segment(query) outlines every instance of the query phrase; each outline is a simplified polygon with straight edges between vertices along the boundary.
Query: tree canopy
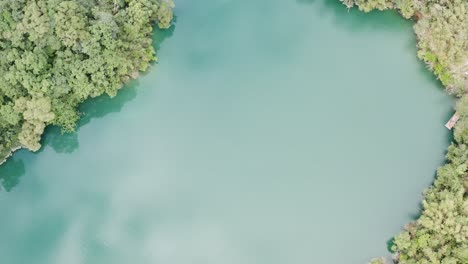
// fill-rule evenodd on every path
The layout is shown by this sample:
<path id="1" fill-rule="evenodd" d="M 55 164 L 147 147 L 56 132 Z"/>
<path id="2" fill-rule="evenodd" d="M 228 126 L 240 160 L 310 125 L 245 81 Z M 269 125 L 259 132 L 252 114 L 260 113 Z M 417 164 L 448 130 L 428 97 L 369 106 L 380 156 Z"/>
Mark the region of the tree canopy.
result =
<path id="1" fill-rule="evenodd" d="M 40 139 L 45 127 L 51 124 L 59 126 L 65 131 L 73 131 L 80 115 L 77 109 L 78 105 L 86 99 L 104 94 L 114 96 L 124 83 L 137 76 L 139 71 L 145 71 L 156 58 L 151 36 L 154 21 L 161 28 L 167 28 L 171 25 L 173 4 L 172 0 L 76 0 L 72 1 L 54 0 L 0 0 L 0 68 L 0 162 L 13 150 L 22 146 L 36 152 L 40 147 Z"/>

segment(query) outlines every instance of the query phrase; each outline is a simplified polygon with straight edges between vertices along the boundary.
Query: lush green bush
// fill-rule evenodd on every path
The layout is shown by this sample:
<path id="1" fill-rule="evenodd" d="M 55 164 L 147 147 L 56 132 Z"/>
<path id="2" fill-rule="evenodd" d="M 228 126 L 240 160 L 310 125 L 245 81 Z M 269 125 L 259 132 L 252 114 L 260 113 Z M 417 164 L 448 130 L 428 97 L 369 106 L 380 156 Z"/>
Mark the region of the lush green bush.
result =
<path id="1" fill-rule="evenodd" d="M 8 155 L 13 148 L 24 147 L 36 152 L 40 147 L 40 139 L 45 127 L 50 124 L 60 126 L 65 131 L 72 131 L 80 115 L 77 111 L 77 106 L 88 98 L 106 94 L 114 96 L 124 83 L 149 67 L 151 61 L 156 59 L 151 37 L 153 21 L 161 28 L 168 28 L 173 18 L 172 12 L 173 4 L 172 0 L 76 0 L 72 1 L 54 0 L 0 0 L 0 161 Z"/>
<path id="2" fill-rule="evenodd" d="M 448 149 L 446 164 L 438 169 L 434 185 L 424 192 L 423 209 L 422 213 L 418 220 L 407 225 L 404 230 L 394 238 L 392 249 L 395 253 L 395 261 L 402 264 L 464 264 L 468 263 L 468 121 L 468 55 L 468 0 L 341 0 L 349 7 L 356 5 L 362 10 L 367 12 L 373 10 L 398 9 L 403 16 L 407 18 L 415 17 L 417 21 L 414 28 L 418 37 L 419 57 L 426 62 L 429 67 L 441 81 L 448 91 L 460 97 L 456 108 L 460 118 L 454 129 L 454 141 Z M 384 263 L 383 259 L 375 259 L 370 263 Z"/>
<path id="3" fill-rule="evenodd" d="M 468 263 L 468 202 L 467 198 L 468 180 L 468 129 L 468 97 L 464 97 L 458 102 L 457 111 L 462 117 L 455 129 L 455 140 L 449 148 L 447 155 L 447 163 L 437 170 L 437 177 L 433 185 L 424 193 L 423 210 L 421 217 L 416 221 L 407 225 L 404 231 L 395 237 L 392 249 L 397 253 L 397 259 L 399 263 L 411 264 L 422 263 L 442 263 L 447 264 Z"/>
<path id="4" fill-rule="evenodd" d="M 386 259 L 384 258 L 374 258 L 376 259 L 372 259 L 369 264 L 386 264 Z"/>

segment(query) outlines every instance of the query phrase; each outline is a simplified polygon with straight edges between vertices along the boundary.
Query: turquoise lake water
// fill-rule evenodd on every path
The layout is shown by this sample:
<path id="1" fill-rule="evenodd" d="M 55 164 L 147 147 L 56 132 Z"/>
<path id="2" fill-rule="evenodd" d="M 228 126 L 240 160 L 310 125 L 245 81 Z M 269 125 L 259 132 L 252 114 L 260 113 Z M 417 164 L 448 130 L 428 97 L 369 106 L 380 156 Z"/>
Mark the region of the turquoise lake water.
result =
<path id="1" fill-rule="evenodd" d="M 441 85 L 416 57 L 416 42 L 411 21 L 405 21 L 393 12 L 363 14 L 355 10 L 348 11 L 336 0 L 258 0 L 254 1 L 208 0 L 177 0 L 175 25 L 154 40 L 160 62 L 113 98 L 102 97 L 87 102 L 82 108 L 84 115 L 77 133 L 64 135 L 54 128 L 49 128 L 44 138 L 44 148 L 38 153 L 19 151 L 0 170 L 1 182 L 5 191 L 0 191 L 0 262 L 7 264 L 154 264 L 323 264 L 364 263 L 374 257 L 388 255 L 387 242 L 409 221 L 417 217 L 422 191 L 430 185 L 450 141 L 450 133 L 443 126 L 452 113 L 452 99 L 444 93 Z"/>

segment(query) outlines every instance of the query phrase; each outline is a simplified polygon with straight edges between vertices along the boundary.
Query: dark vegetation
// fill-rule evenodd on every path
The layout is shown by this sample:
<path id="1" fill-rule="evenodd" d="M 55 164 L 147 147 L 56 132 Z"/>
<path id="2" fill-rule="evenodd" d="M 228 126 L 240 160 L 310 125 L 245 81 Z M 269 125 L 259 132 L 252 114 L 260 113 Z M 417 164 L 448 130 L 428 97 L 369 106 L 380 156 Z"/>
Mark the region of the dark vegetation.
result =
<path id="1" fill-rule="evenodd" d="M 361 11 L 396 9 L 406 18 L 416 20 L 414 29 L 418 39 L 418 57 L 424 61 L 446 88 L 449 93 L 453 94 L 459 98 L 456 108 L 460 118 L 454 129 L 454 139 L 448 150 L 446 157 L 446 164 L 438 169 L 436 179 L 433 185 L 424 192 L 423 210 L 419 219 L 406 225 L 404 230 L 394 238 L 391 249 L 395 252 L 394 259 L 397 263 L 406 264 L 468 264 L 468 114 L 468 0 L 340 0 L 350 8 L 356 5 Z M 372 259 L 372 264 L 386 263 L 384 258 Z"/>
<path id="2" fill-rule="evenodd" d="M 48 125 L 57 125 L 65 132 L 73 131 L 80 116 L 77 108 L 86 99 L 104 94 L 115 96 L 123 84 L 136 77 L 140 71 L 145 71 L 156 58 L 152 43 L 153 22 L 160 28 L 169 28 L 173 17 L 172 11 L 173 5 L 172 0 L 77 0 L 73 1 L 53 0 L 0 0 L 0 164 L 13 150 L 23 147 L 33 151 L 39 150 L 41 136 Z"/>

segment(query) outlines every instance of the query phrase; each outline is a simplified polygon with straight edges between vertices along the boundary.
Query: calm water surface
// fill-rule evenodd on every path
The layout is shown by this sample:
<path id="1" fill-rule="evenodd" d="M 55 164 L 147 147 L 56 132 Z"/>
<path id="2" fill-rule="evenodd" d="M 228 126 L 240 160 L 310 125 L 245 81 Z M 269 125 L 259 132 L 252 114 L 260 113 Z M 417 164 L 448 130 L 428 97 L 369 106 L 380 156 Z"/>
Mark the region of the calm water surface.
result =
<path id="1" fill-rule="evenodd" d="M 0 171 L 5 191 L 0 192 L 0 262 L 7 264 L 126 264 L 130 263 L 193 264 L 290 264 L 316 263 L 327 264 L 362 263 L 375 256 L 387 255 L 386 243 L 404 224 L 417 216 L 421 191 L 429 185 L 449 143 L 449 134 L 443 126 L 451 111 L 451 99 L 443 93 L 440 85 L 416 58 L 415 40 L 410 23 L 389 12 L 364 15 L 356 11 L 348 12 L 335 0 L 298 1 L 288 0 L 177 0 L 177 22 L 155 45 L 159 49 L 159 64 L 111 100 L 104 97 L 86 103 L 82 108 L 85 115 L 76 134 L 61 136 L 57 129 L 49 129 L 45 137 L 43 150 L 36 154 L 20 151 Z"/>

